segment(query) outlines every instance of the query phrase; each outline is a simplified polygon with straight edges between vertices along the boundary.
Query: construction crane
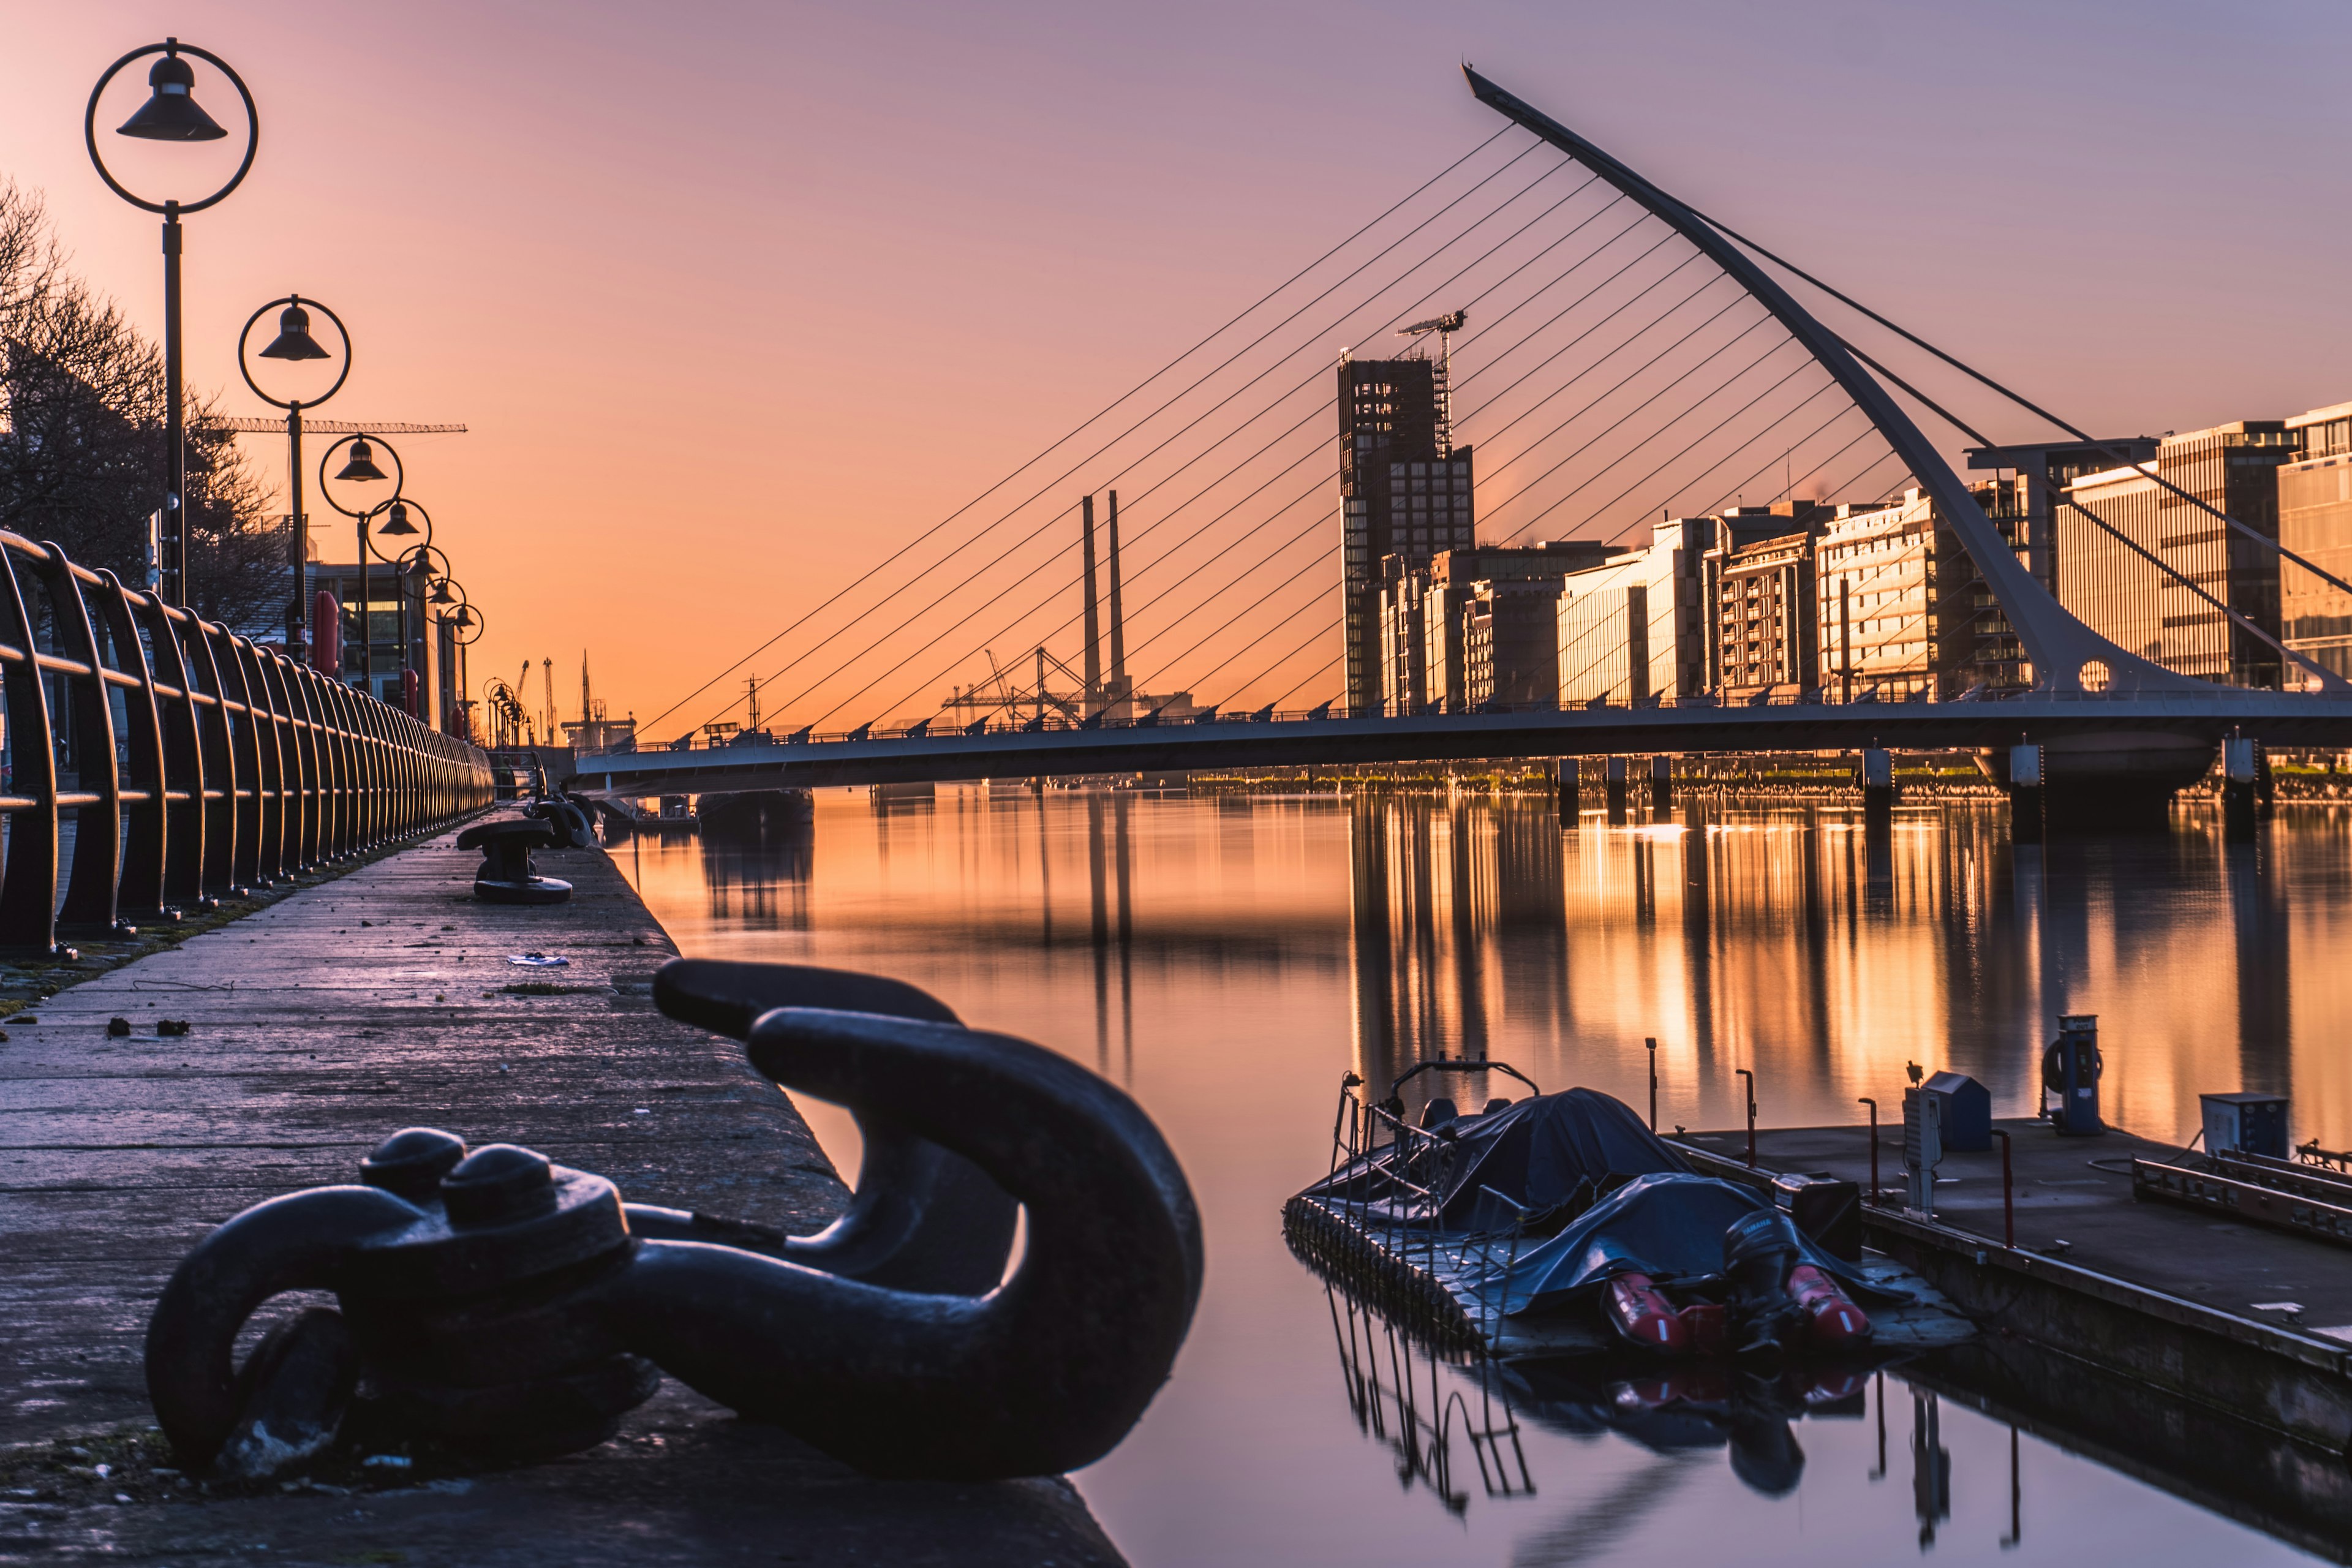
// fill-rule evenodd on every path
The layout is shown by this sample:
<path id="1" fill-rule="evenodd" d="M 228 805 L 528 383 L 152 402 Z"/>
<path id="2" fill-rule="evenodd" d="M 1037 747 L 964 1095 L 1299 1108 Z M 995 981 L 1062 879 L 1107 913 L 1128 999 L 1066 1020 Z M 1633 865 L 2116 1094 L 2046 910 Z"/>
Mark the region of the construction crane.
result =
<path id="1" fill-rule="evenodd" d="M 1440 352 L 1433 371 L 1433 401 L 1437 412 L 1436 451 L 1440 460 L 1452 456 L 1450 384 L 1450 336 L 1463 328 L 1467 311 L 1456 310 L 1401 328 L 1397 335 L 1418 338 L 1433 331 L 1440 337 Z"/>
<path id="2" fill-rule="evenodd" d="M 302 422 L 305 432 L 345 435 L 468 434 L 468 427 L 462 424 L 430 424 L 394 422 L 374 423 L 307 418 Z M 212 422 L 217 427 L 238 433 L 283 433 L 287 427 L 284 419 L 251 416 L 226 416 Z"/>

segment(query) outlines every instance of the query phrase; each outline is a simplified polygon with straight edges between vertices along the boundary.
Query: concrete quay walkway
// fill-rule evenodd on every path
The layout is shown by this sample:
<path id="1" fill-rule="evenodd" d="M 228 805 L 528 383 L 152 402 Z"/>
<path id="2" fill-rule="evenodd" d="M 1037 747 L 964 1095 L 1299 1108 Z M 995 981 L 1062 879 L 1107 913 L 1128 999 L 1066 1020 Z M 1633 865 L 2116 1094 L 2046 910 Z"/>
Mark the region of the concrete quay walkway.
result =
<path id="1" fill-rule="evenodd" d="M 706 1210 L 805 1232 L 840 1211 L 846 1191 L 785 1096 L 748 1068 L 739 1044 L 664 1019 L 649 999 L 651 973 L 676 951 L 600 849 L 541 856 L 543 869 L 575 883 L 571 903 L 544 910 L 478 905 L 469 894 L 478 855 L 455 849 L 454 831 L 374 861 L 0 1020 L 0 1563 L 88 1557 L 130 1562 L 454 1564 L 803 1563 L 1097 1564 L 1120 1561 L 1067 1484 L 1052 1480 L 973 1485 L 875 1481 L 670 1383 L 609 1444 L 552 1464 L 393 1488 L 215 1498 L 172 1474 L 145 1398 L 140 1359 L 148 1312 L 173 1266 L 208 1228 L 253 1203 L 299 1187 L 355 1179 L 357 1160 L 386 1132 L 409 1124 L 442 1125 L 476 1143 L 513 1141 L 615 1180 L 631 1199 Z M 560 969 L 509 964 L 526 951 L 568 959 Z M 186 1020 L 185 1036 L 158 1035 L 159 1020 Z"/>

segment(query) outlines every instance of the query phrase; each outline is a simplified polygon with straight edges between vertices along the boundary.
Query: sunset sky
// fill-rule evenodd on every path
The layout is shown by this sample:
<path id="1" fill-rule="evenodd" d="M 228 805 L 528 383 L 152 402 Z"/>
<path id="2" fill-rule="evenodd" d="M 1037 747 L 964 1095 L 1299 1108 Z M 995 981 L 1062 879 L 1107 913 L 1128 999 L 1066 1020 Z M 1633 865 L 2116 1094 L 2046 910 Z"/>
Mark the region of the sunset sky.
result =
<path id="1" fill-rule="evenodd" d="M 2147 432 L 2291 413 L 2352 397 L 2343 258 L 2352 236 L 2342 69 L 2352 16 L 2341 5 L 1700 3 L 1370 5 L 345 5 L 1 4 L 0 172 L 44 194 L 79 268 L 152 331 L 161 326 L 155 224 L 101 188 L 80 147 L 81 106 L 98 72 L 124 50 L 173 31 L 233 60 L 260 99 L 265 137 L 246 187 L 188 226 L 187 312 L 192 381 L 237 413 L 266 412 L 236 381 L 234 331 L 255 305 L 292 289 L 333 304 L 358 339 L 352 382 L 321 416 L 467 423 L 470 435 L 403 440 L 410 479 L 487 624 L 473 683 L 551 656 L 568 711 L 583 648 L 612 709 L 649 718 L 986 488 L 1500 127 L 1462 86 L 1465 58 L 1679 194 L 2088 425 Z M 984 616 L 863 691 L 853 679 L 793 711 L 833 726 L 930 709 L 926 693 L 983 675 Z M 1291 630 L 1214 679 L 1172 665 L 1210 700 L 1336 614 L 1337 566 L 1314 571 L 1308 539 L 1295 592 L 1251 613 Z M 1337 651 L 1337 634 L 1237 699 L 1271 700 Z M 1071 566 L 1062 556 L 995 558 L 1032 586 Z M 724 683 L 659 726 L 681 733 L 740 689 Z M 262 473 L 280 473 L 282 444 L 247 437 Z M 1334 695 L 1337 672 L 1297 687 L 1297 706 Z M 991 647 L 1008 664 L 1026 657 L 1027 632 Z M 1060 500 L 1108 478 L 1082 469 Z M 199 86 L 224 123 L 235 104 Z"/>

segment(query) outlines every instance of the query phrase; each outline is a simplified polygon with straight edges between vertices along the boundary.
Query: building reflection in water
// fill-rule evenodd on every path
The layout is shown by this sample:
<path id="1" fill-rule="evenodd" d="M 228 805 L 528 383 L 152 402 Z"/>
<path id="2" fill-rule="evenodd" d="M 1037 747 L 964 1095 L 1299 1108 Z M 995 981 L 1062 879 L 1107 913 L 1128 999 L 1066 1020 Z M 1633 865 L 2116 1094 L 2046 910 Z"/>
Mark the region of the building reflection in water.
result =
<path id="1" fill-rule="evenodd" d="M 1564 828 L 1542 801 L 1462 797 L 1356 800 L 1349 808 L 1350 952 L 1355 1069 L 1378 1089 L 1424 1057 L 1505 1057 L 1552 1089 L 1584 1082 L 1640 1101 L 1644 1037 L 1657 1038 L 1664 1123 L 1729 1126 L 1743 1102 L 1734 1069 L 1753 1068 L 1766 1124 L 1847 1123 L 1859 1096 L 1885 1097 L 1906 1082 L 1907 1063 L 1959 1069 L 1989 1084 L 2004 1116 L 2039 1110 L 2039 1058 L 2061 1012 L 2100 1016 L 2109 1120 L 2158 1138 L 2193 1131 L 2199 1092 L 2244 1089 L 2298 1093 L 2297 1135 L 2352 1141 L 2352 1069 L 2323 1058 L 2328 1019 L 2352 1000 L 2352 966 L 2297 970 L 2298 946 L 2342 947 L 2350 816 L 2282 817 L 2260 846 L 2222 846 L 2217 821 L 2184 812 L 2170 837 L 2011 846 L 2002 807 L 1967 804 L 1897 810 L 1890 825 L 1832 806 L 1750 810 L 1685 802 L 1674 821 L 1612 829 L 1598 811 Z"/>
<path id="2" fill-rule="evenodd" d="M 698 858 L 708 895 L 709 917 L 758 930 L 804 931 L 809 929 L 814 847 L 814 829 L 804 825 L 761 842 L 737 842 L 716 837 L 704 840 Z"/>

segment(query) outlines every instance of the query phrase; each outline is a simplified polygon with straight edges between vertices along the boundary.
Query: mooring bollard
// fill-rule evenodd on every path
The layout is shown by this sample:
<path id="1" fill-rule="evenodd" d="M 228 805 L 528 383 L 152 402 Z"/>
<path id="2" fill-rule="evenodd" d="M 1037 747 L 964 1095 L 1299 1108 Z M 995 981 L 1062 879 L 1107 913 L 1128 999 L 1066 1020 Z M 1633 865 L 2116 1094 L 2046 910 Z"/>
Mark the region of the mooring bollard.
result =
<path id="1" fill-rule="evenodd" d="M 1654 1134 L 1658 1126 L 1657 1105 L 1657 1079 L 1656 1058 L 1657 1043 L 1655 1037 L 1645 1037 L 1645 1046 L 1648 1057 L 1649 1130 Z"/>
<path id="2" fill-rule="evenodd" d="M 458 849 L 481 848 L 485 858 L 475 881 L 475 897 L 486 902 L 522 905 L 551 905 L 567 901 L 572 889 L 569 881 L 537 875 L 532 858 L 534 849 L 588 848 L 594 841 L 593 826 L 583 806 L 560 796 L 531 803 L 523 817 L 501 819 L 467 827 L 457 836 Z"/>
<path id="3" fill-rule="evenodd" d="M 656 975 L 656 999 L 669 1015 L 745 1040 L 754 1067 L 780 1085 L 853 1105 L 866 1144 L 851 1210 L 821 1235 L 799 1238 L 745 1223 L 625 1202 L 612 1182 L 509 1143 L 474 1149 L 438 1129 L 406 1129 L 361 1163 L 362 1184 L 302 1191 L 248 1208 L 205 1238 L 174 1272 L 148 1328 L 146 1379 L 161 1427 L 186 1465 L 248 1476 L 270 1474 L 329 1445 L 350 1422 L 378 1446 L 428 1440 L 496 1462 L 546 1458 L 594 1446 L 656 1388 L 657 1368 L 750 1417 L 775 1422 L 837 1458 L 875 1474 L 960 1480 L 1057 1474 L 1098 1459 L 1127 1433 L 1161 1384 L 1189 1328 L 1203 1266 L 1198 1218 L 1181 1169 L 1148 1117 L 1115 1087 L 1043 1047 L 968 1029 L 925 993 L 878 977 L 794 966 L 674 961 Z M 232 1358 L 241 1326 L 269 1298 L 301 1289 L 334 1291 L 341 1310 L 306 1311 L 236 1370 Z M 1008 1281 L 1016 1205 L 1027 1215 L 1026 1249 Z"/>

